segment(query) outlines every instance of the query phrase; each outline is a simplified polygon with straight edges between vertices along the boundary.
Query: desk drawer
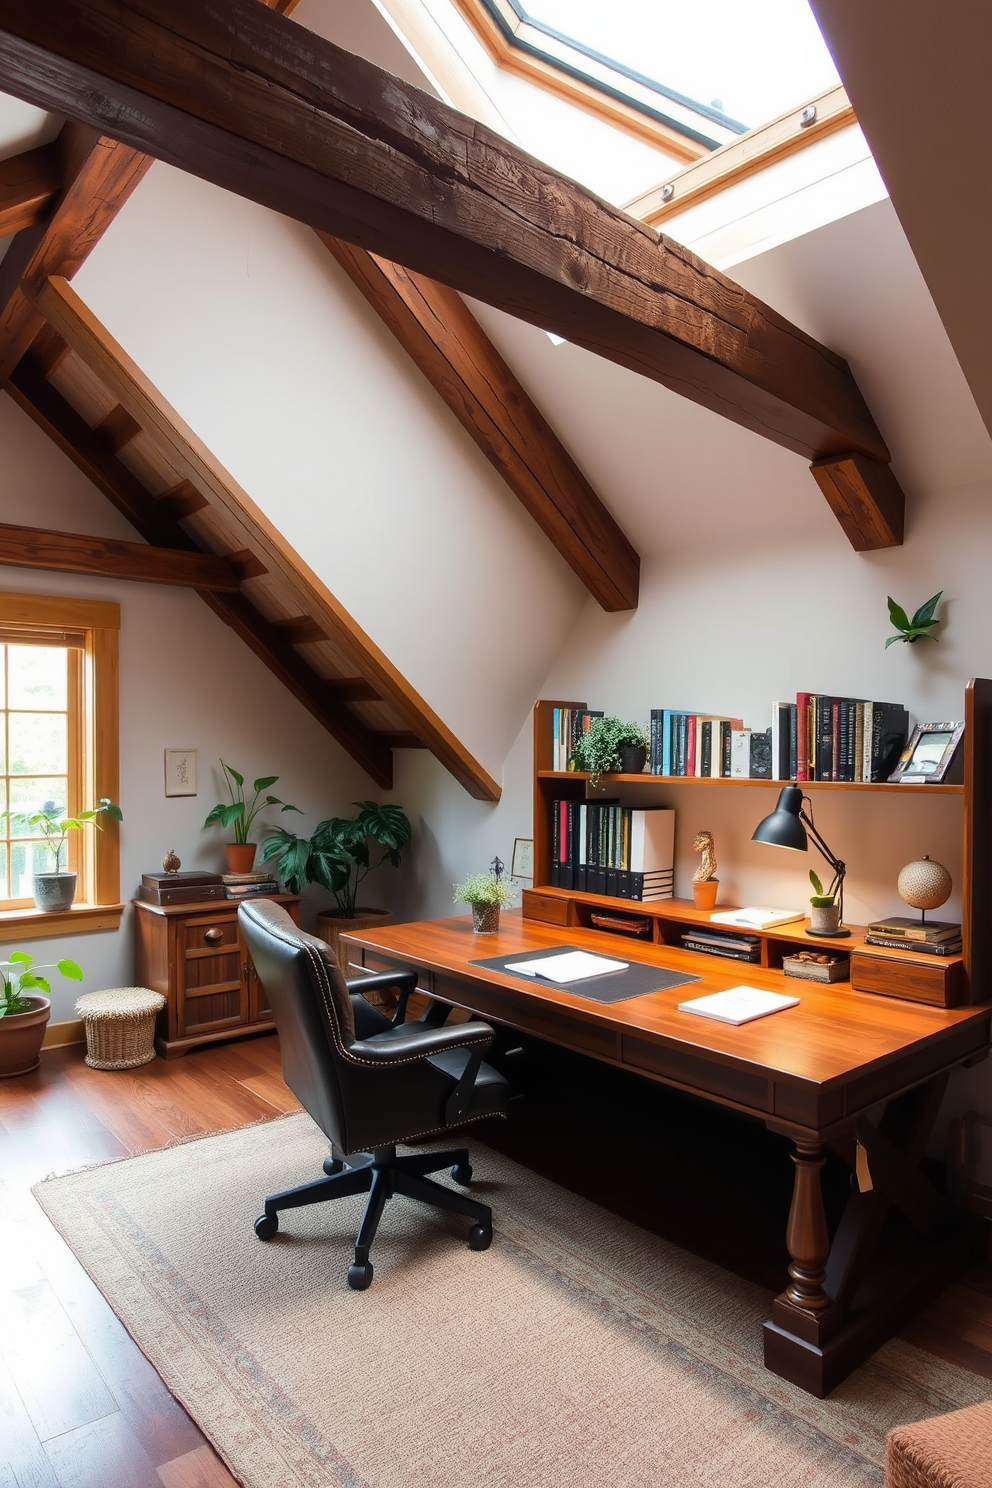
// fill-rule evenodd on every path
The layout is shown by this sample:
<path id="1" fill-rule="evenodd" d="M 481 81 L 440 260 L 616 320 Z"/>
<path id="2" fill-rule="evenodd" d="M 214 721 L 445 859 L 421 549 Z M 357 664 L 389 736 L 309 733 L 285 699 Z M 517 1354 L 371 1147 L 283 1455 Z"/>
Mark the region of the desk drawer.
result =
<path id="1" fill-rule="evenodd" d="M 943 963 L 935 956 L 932 965 L 909 961 L 896 955 L 889 957 L 855 951 L 851 957 L 851 985 L 854 990 L 945 1007 L 956 1007 L 964 1001 L 964 967 L 960 960 Z"/>
<path id="2" fill-rule="evenodd" d="M 569 1009 L 533 998 L 509 988 L 469 983 L 434 974 L 434 997 L 467 1008 L 484 1018 L 489 1017 L 535 1035 L 595 1056 L 616 1061 L 619 1057 L 619 1031 L 584 1019 Z"/>
<path id="3" fill-rule="evenodd" d="M 772 1106 L 770 1082 L 766 1077 L 752 1074 L 682 1050 L 672 1049 L 639 1036 L 627 1034 L 622 1039 L 623 1063 L 632 1068 L 760 1112 L 771 1112 Z"/>

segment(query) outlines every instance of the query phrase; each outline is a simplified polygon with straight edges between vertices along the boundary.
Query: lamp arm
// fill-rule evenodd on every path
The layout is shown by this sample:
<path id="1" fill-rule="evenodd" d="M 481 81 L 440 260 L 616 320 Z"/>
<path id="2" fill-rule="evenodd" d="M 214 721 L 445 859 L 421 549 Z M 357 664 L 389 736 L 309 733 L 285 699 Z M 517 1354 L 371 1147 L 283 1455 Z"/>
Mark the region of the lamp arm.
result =
<path id="1" fill-rule="evenodd" d="M 834 876 L 828 891 L 831 896 L 839 895 L 841 912 L 843 908 L 843 882 L 846 872 L 846 864 L 831 851 L 816 829 L 804 806 L 800 811 L 799 818 L 819 851 L 833 872 Z"/>

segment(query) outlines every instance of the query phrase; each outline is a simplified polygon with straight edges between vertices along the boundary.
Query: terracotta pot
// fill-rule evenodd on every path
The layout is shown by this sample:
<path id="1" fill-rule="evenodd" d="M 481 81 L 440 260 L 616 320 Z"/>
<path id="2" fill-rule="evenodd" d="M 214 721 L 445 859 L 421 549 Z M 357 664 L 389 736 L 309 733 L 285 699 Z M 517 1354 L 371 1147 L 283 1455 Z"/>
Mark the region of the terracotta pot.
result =
<path id="1" fill-rule="evenodd" d="M 838 904 L 834 904 L 827 906 L 817 906 L 811 905 L 810 916 L 810 928 L 813 933 L 836 931 L 840 924 L 840 908 Z"/>
<path id="2" fill-rule="evenodd" d="M 719 884 L 719 880 L 713 878 L 700 882 L 692 882 L 694 907 L 701 910 L 711 910 L 715 907 Z"/>
<path id="3" fill-rule="evenodd" d="M 473 930 L 477 933 L 484 934 L 495 934 L 499 931 L 500 911 L 501 906 L 497 903 L 478 903 L 472 905 Z"/>
<path id="4" fill-rule="evenodd" d="M 228 872 L 233 874 L 251 872 L 253 868 L 257 845 L 252 843 L 246 844 L 230 843 L 225 845 L 225 850 Z"/>
<path id="5" fill-rule="evenodd" d="M 643 772 L 647 757 L 647 750 L 642 746 L 628 746 L 621 751 L 621 773 L 628 774 L 639 774 Z"/>
<path id="6" fill-rule="evenodd" d="M 0 1017 L 0 1078 L 7 1078 L 27 1073 L 38 1067 L 43 1039 L 50 1016 L 50 999 L 41 995 L 32 995 L 27 998 L 31 1005 L 31 1011 Z"/>
<path id="7" fill-rule="evenodd" d="M 369 929 L 390 924 L 395 920 L 392 910 L 365 908 L 356 906 L 355 916 L 349 918 L 332 911 L 321 912 L 317 917 L 317 935 L 330 946 L 345 976 L 354 975 L 355 971 L 349 965 L 349 955 L 347 947 L 341 947 L 340 936 L 348 931 Z"/>
<path id="8" fill-rule="evenodd" d="M 37 874 L 33 876 L 32 885 L 36 907 L 43 912 L 58 912 L 68 910 L 73 902 L 76 889 L 77 875 L 74 871 L 50 874 Z"/>

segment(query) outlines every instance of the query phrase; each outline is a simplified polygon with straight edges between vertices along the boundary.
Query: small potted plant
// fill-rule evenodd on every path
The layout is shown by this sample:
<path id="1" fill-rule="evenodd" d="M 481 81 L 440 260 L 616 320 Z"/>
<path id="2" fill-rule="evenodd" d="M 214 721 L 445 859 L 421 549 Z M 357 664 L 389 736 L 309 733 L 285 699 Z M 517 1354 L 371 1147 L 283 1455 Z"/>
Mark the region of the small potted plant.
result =
<path id="1" fill-rule="evenodd" d="M 637 724 L 614 717 L 593 718 L 588 732 L 581 734 L 576 742 L 569 768 L 590 772 L 590 786 L 597 788 L 604 773 L 641 774 L 645 766 L 649 744 L 649 739 L 643 728 Z"/>
<path id="2" fill-rule="evenodd" d="M 96 806 L 73 817 L 64 814 L 64 808 L 56 801 L 46 801 L 34 812 L 5 811 L 1 814 L 7 817 L 14 829 L 27 835 L 43 837 L 52 855 L 54 866 L 51 872 L 33 874 L 32 885 L 36 907 L 42 912 L 56 912 L 69 910 L 75 897 L 77 873 L 62 865 L 69 831 L 81 831 L 88 823 L 100 830 L 99 817 L 104 814 L 119 822 L 123 820 L 121 808 L 107 798 L 102 798 Z"/>
<path id="3" fill-rule="evenodd" d="M 225 783 L 230 797 L 230 802 L 218 804 L 210 811 L 204 823 L 204 829 L 217 823 L 234 830 L 234 842 L 224 844 L 228 873 L 250 873 L 253 867 L 257 846 L 249 840 L 254 822 L 260 812 L 269 806 L 279 806 L 282 812 L 301 810 L 270 794 L 261 799 L 261 795 L 277 782 L 279 776 L 261 777 L 255 780 L 253 786 L 254 794 L 250 802 L 245 797 L 244 776 L 221 760 Z"/>
<path id="4" fill-rule="evenodd" d="M 340 961 L 340 935 L 350 930 L 386 924 L 392 920 L 392 911 L 357 907 L 358 890 L 366 877 L 387 862 L 397 868 L 412 834 L 411 823 L 400 806 L 367 800 L 353 803 L 359 812 L 352 818 L 333 818 L 320 822 L 308 839 L 277 828 L 263 841 L 258 861 L 271 864 L 291 893 L 301 893 L 304 883 L 318 884 L 333 893 L 336 907 L 317 916 L 318 935 L 329 943 Z M 373 861 L 376 846 L 382 850 Z"/>
<path id="5" fill-rule="evenodd" d="M 78 981 L 83 979 L 82 969 L 73 961 L 66 959 L 32 969 L 35 959 L 25 951 L 13 951 L 7 961 L 0 963 L 0 1079 L 30 1072 L 38 1066 L 45 1031 L 50 1015 L 50 982 L 38 972 L 53 969 L 64 977 Z"/>
<path id="6" fill-rule="evenodd" d="M 471 906 L 474 933 L 498 933 L 501 907 L 511 907 L 516 902 L 517 886 L 502 876 L 502 872 L 491 869 L 487 872 L 470 875 L 461 883 L 454 886 L 453 903 L 467 903 Z"/>
<path id="7" fill-rule="evenodd" d="M 840 909 L 835 895 L 825 892 L 821 880 L 812 868 L 809 872 L 809 879 L 815 893 L 810 898 L 811 909 L 810 920 L 810 928 L 813 933 L 836 932 L 840 925 Z"/>

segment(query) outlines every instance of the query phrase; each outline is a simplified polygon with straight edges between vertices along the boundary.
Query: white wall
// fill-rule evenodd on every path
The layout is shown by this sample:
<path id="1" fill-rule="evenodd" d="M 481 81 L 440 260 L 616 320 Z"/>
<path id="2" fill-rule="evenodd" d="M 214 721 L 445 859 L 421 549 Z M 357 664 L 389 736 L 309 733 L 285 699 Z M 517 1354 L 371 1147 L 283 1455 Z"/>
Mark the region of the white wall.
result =
<path id="1" fill-rule="evenodd" d="M 302 809 L 306 816 L 270 814 L 264 820 L 312 827 L 323 815 L 350 814 L 350 802 L 376 794 L 374 783 L 191 590 L 6 568 L 0 570 L 0 587 L 8 591 L 70 595 L 119 601 L 121 608 L 120 660 L 121 746 L 121 894 L 126 903 L 135 892 L 143 872 L 159 870 L 165 850 L 174 846 L 186 867 L 224 868 L 220 830 L 200 831 L 207 812 L 218 798 L 220 755 L 251 778 L 276 772 L 281 777 L 275 792 Z M 128 523 L 5 395 L 0 398 L 0 521 L 137 541 Z M 129 905 L 119 931 L 49 939 L 24 937 L 23 946 L 43 962 L 70 955 L 85 969 L 84 985 L 54 981 L 52 1018 L 69 1020 L 77 993 L 132 983 L 133 911 Z M 163 750 L 170 746 L 198 749 L 199 795 L 191 798 L 165 798 Z M 310 893 L 306 919 L 330 896 Z"/>

